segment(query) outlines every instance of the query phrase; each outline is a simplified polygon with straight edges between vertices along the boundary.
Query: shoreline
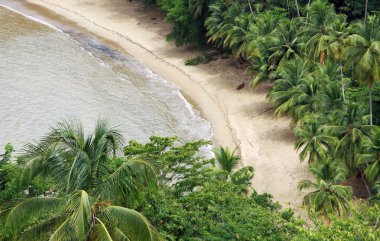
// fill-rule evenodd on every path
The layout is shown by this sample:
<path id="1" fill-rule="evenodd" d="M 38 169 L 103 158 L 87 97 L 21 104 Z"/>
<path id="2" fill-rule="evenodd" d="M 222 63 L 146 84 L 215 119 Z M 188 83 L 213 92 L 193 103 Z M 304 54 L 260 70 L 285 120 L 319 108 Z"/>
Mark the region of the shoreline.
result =
<path id="1" fill-rule="evenodd" d="M 285 207 L 289 207 L 299 211 L 302 200 L 302 193 L 297 190 L 297 181 L 308 177 L 306 163 L 300 164 L 297 154 L 293 147 L 294 143 L 294 138 L 289 127 L 290 120 L 286 118 L 274 119 L 270 104 L 265 97 L 268 87 L 264 85 L 253 91 L 247 87 L 239 92 L 235 87 L 243 81 L 247 82 L 249 77 L 242 68 L 233 67 L 227 60 L 214 61 L 207 65 L 185 66 L 185 59 L 197 55 L 199 51 L 183 48 L 177 48 L 172 44 L 165 41 L 164 35 L 170 28 L 169 24 L 162 22 L 162 16 L 152 16 L 145 12 L 138 11 L 140 3 L 117 0 L 105 0 L 83 1 L 67 0 L 63 2 L 58 0 L 27 0 L 25 7 L 36 11 L 42 15 L 52 15 L 51 11 L 73 22 L 82 28 L 102 38 L 110 40 L 120 46 L 130 55 L 157 74 L 178 86 L 181 92 L 191 105 L 201 112 L 203 117 L 211 123 L 216 144 L 232 148 L 236 145 L 240 150 L 244 166 L 253 166 L 255 170 L 255 176 L 253 180 L 253 186 L 259 193 L 264 192 L 270 193 L 273 197 Z"/>

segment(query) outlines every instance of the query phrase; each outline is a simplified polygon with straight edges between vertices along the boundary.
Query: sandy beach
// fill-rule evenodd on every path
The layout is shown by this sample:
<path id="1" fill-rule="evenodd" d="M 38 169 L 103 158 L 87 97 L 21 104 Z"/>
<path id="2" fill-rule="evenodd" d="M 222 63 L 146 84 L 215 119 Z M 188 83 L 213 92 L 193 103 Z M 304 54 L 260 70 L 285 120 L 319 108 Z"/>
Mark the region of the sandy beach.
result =
<path id="1" fill-rule="evenodd" d="M 187 48 L 177 48 L 171 43 L 165 42 L 165 34 L 170 31 L 170 24 L 163 21 L 163 14 L 153 8 L 142 10 L 141 4 L 137 1 L 131 2 L 124 0 L 28 0 L 25 6 L 36 11 L 40 14 L 52 16 L 53 12 L 74 22 L 81 27 L 103 38 L 111 40 L 123 48 L 126 52 L 142 62 L 146 66 L 159 75 L 176 84 L 187 99 L 212 125 L 216 144 L 232 148 L 238 145 L 242 158 L 242 165 L 254 166 L 255 172 L 253 186 L 259 193 L 268 192 L 285 207 L 292 207 L 298 211 L 302 201 L 302 194 L 297 189 L 297 184 L 299 180 L 309 177 L 307 173 L 307 163 L 300 163 L 298 155 L 294 149 L 295 140 L 289 127 L 290 119 L 286 118 L 274 118 L 270 103 L 265 97 L 269 89 L 269 85 L 263 85 L 253 91 L 248 85 L 251 76 L 245 72 L 245 67 L 239 65 L 232 59 L 219 59 L 206 65 L 188 66 L 184 65 L 185 59 L 200 54 L 196 50 Z M 247 83 L 244 89 L 237 91 L 236 87 L 243 82 Z"/>

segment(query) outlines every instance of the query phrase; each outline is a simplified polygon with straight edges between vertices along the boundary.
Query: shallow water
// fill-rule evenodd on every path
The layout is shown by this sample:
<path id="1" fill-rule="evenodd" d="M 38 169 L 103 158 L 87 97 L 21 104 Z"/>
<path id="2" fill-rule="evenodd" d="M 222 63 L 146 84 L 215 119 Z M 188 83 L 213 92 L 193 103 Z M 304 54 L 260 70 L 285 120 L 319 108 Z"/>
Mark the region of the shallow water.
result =
<path id="1" fill-rule="evenodd" d="M 184 141 L 203 139 L 210 139 L 212 135 L 210 124 L 199 116 L 184 99 L 176 86 L 158 76 L 144 66 L 140 62 L 105 45 L 94 36 L 76 31 L 61 31 L 34 21 L 0 6 L 0 149 L 8 142 L 15 146 L 16 150 L 20 150 L 25 143 L 39 138 L 48 131 L 49 127 L 58 121 L 67 118 L 76 118 L 81 120 L 87 132 L 93 128 L 98 118 L 107 118 L 113 126 L 117 126 L 127 140 L 132 139 L 147 141 L 150 135 L 169 136 L 177 136 Z"/>

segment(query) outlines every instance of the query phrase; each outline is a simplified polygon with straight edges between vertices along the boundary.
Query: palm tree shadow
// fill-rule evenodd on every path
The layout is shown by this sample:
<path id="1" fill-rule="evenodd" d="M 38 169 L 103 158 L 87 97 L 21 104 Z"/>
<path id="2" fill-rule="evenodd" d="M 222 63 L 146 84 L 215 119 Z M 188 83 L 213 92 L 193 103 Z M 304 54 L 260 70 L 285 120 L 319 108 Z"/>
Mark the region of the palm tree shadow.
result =
<path id="1" fill-rule="evenodd" d="M 287 126 L 277 126 L 271 130 L 267 133 L 266 138 L 270 141 L 290 144 L 294 144 L 296 140 L 296 139 L 291 129 Z M 281 122 L 283 122 L 282 119 Z"/>

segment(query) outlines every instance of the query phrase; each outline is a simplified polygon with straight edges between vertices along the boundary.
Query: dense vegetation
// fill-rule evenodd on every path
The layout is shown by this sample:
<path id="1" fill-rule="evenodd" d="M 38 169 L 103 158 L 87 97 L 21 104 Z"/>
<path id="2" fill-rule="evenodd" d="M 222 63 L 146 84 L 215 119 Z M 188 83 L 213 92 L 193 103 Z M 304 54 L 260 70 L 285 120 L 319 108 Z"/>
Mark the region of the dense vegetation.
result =
<path id="1" fill-rule="evenodd" d="M 189 36 L 186 31 L 180 34 L 175 31 L 180 19 L 190 28 L 202 20 L 206 29 L 205 34 L 199 26 L 197 35 L 207 35 L 208 43 L 224 51 L 229 50 L 235 59 L 247 61 L 251 65 L 248 69 L 254 76 L 251 83 L 253 87 L 265 82 L 272 82 L 273 86 L 267 97 L 274 107 L 276 116 L 287 115 L 292 118 L 292 127 L 297 138 L 295 147 L 300 153 L 300 161 L 307 160 L 310 165 L 310 172 L 316 177 L 316 181 L 304 180 L 299 185 L 300 189 L 313 189 L 314 191 L 305 197 L 304 203 L 315 211 L 344 214 L 348 211 L 348 204 L 353 196 L 353 190 L 348 186 L 341 185 L 348 179 L 361 178 L 370 199 L 374 201 L 380 190 L 379 128 L 380 111 L 380 14 L 375 10 L 380 10 L 380 1 L 329 1 L 325 0 L 303 1 L 234 1 L 224 0 L 202 1 L 157 1 L 157 5 L 167 13 L 167 20 L 174 22 L 174 30 L 170 35 L 170 39 L 175 39 L 177 43 L 200 44 L 182 37 Z M 186 12 L 194 18 L 183 18 L 182 12 Z"/>
<path id="2" fill-rule="evenodd" d="M 237 59 L 248 62 L 253 73 L 252 86 L 271 81 L 272 88 L 268 95 L 277 116 L 290 115 L 296 139 L 295 148 L 300 152 L 300 161 L 307 161 L 314 180 L 303 180 L 298 184 L 299 188 L 312 190 L 304 198 L 304 204 L 309 208 L 311 223 L 293 217 L 292 210 L 282 210 L 279 204 L 272 201 L 270 194 L 257 194 L 250 186 L 254 172 L 252 167 L 236 169 L 239 158 L 227 148 L 214 149 L 216 159 L 207 159 L 198 150 L 209 142 L 201 141 L 180 144 L 176 138 L 152 137 L 148 143 L 130 142 L 125 146 L 121 135 L 104 121 L 100 121 L 92 134 L 86 137 L 80 124 L 75 121 L 59 123 L 36 144 L 29 144 L 21 154 L 13 157 L 14 149 L 8 144 L 0 158 L 0 240 L 247 240 L 379 240 L 380 200 L 380 56 L 380 15 L 374 11 L 380 9 L 380 4 L 377 0 L 368 1 L 348 0 L 344 1 L 308 0 L 283 1 L 275 0 L 248 1 L 216 0 L 144 0 L 145 4 L 155 3 L 166 12 L 167 19 L 175 24 L 168 38 L 178 45 L 189 44 L 203 46 L 207 43 L 225 52 L 229 52 Z M 352 202 L 354 191 L 345 181 L 359 177 L 363 183 L 369 199 Z M 189 64 L 210 61 L 203 58 L 192 60 Z"/>
<path id="3" fill-rule="evenodd" d="M 238 158 L 233 152 L 223 148 L 215 149 L 217 159 L 207 159 L 199 152 L 201 146 L 210 144 L 204 140 L 181 144 L 174 138 L 151 137 L 149 142 L 145 144 L 132 140 L 122 149 L 124 155 L 117 155 L 121 150 L 123 140 L 119 133 L 103 121 L 99 121 L 95 131 L 85 138 L 81 125 L 76 122 L 61 122 L 36 144 L 30 144 L 17 158 L 17 162 L 8 162 L 13 159 L 11 146 L 7 145 L 6 150 L 1 160 L 1 177 L 2 190 L 12 190 L 12 195 L 3 198 L 0 204 L 0 240 L 91 240 L 95 241 L 126 240 L 313 240 L 376 240 L 380 239 L 379 222 L 379 206 L 358 205 L 357 208 L 349 207 L 351 215 L 348 219 L 341 219 L 334 215 L 330 215 L 330 225 L 312 215 L 313 224 L 309 224 L 294 217 L 292 210 L 282 210 L 279 204 L 273 202 L 269 194 L 259 194 L 251 189 L 251 179 L 254 175 L 253 168 L 232 169 Z M 12 168 L 14 175 L 7 175 Z"/>

